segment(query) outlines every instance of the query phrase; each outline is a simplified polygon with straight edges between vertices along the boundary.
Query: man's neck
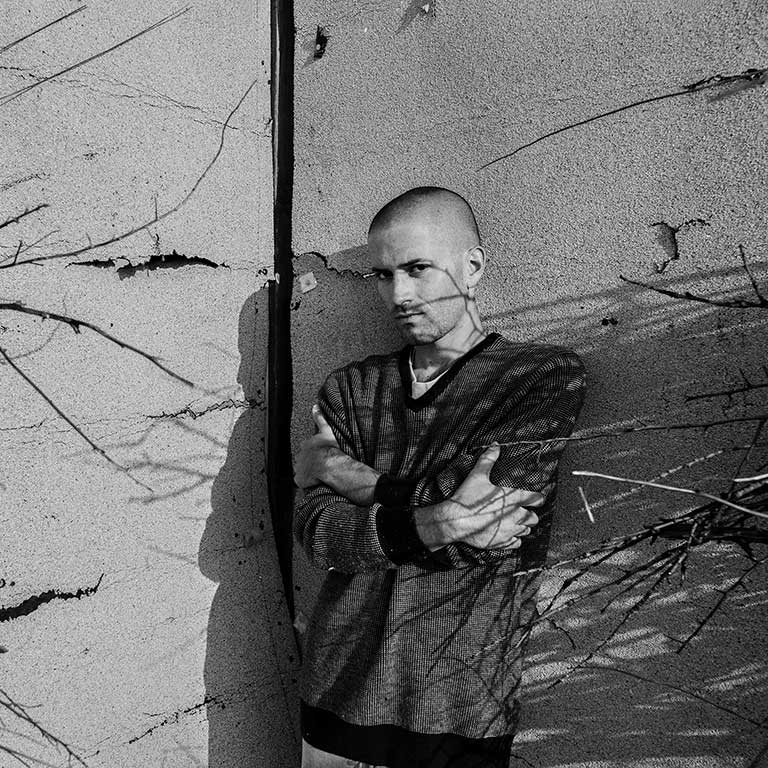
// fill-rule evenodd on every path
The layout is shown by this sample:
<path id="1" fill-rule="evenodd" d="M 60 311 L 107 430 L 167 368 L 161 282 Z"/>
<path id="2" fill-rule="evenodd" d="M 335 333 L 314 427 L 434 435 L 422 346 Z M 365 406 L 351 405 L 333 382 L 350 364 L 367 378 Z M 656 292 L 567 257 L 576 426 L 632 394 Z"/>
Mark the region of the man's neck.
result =
<path id="1" fill-rule="evenodd" d="M 486 333 L 483 328 L 479 317 L 472 317 L 470 321 L 458 325 L 447 334 L 433 343 L 415 346 L 413 351 L 412 362 L 414 373 L 418 381 L 427 381 L 443 372 L 454 362 L 486 337 Z"/>

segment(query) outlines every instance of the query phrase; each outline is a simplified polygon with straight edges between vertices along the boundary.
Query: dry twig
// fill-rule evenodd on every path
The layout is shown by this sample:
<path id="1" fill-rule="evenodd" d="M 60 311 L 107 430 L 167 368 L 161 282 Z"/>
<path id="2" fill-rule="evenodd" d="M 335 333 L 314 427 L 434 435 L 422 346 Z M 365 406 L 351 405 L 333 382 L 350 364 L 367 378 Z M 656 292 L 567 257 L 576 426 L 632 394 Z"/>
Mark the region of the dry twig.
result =
<path id="1" fill-rule="evenodd" d="M 171 377 L 190 387 L 195 386 L 192 382 L 176 373 L 161 363 L 158 358 L 126 342 L 122 341 L 103 329 L 88 321 L 78 319 L 56 313 L 29 307 L 20 302 L 0 303 L 0 311 L 10 311 L 39 317 L 44 320 L 50 319 L 70 326 L 76 334 L 80 334 L 80 327 L 86 327 L 120 347 L 133 352 L 143 357 Z"/>
<path id="2" fill-rule="evenodd" d="M 70 762 L 74 760 L 84 768 L 88 766 L 83 758 L 75 752 L 72 748 L 41 725 L 27 712 L 25 707 L 21 705 L 0 688 L 0 707 L 16 718 L 30 726 L 49 743 L 65 751 Z M 39 764 L 41 761 L 23 754 L 9 747 L 0 744 L 0 752 L 7 754 L 23 765 L 31 767 L 31 761 Z"/>

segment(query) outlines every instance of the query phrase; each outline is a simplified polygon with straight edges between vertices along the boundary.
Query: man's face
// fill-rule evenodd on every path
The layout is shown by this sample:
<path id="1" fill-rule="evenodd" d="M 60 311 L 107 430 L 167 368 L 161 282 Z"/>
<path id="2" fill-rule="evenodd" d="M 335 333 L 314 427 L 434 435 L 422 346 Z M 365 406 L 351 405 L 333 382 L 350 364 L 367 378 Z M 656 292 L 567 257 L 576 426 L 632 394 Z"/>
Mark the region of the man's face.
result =
<path id="1" fill-rule="evenodd" d="M 419 345 L 432 343 L 443 337 L 469 316 L 465 259 L 466 251 L 428 225 L 417 222 L 402 222 L 375 229 L 369 236 L 369 256 L 378 291 L 404 339 L 409 343 Z"/>

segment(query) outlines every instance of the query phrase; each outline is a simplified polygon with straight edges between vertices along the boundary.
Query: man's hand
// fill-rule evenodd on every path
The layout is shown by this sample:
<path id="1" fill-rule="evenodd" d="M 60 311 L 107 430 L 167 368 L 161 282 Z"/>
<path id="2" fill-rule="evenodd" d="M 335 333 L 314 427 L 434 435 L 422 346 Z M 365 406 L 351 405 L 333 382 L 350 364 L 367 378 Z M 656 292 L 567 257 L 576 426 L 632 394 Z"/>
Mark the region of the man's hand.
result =
<path id="1" fill-rule="evenodd" d="M 325 479 L 331 462 L 334 456 L 342 453 L 331 429 L 317 405 L 313 405 L 312 410 L 313 419 L 318 430 L 316 434 L 302 442 L 294 463 L 294 481 L 299 488 L 306 488 L 325 483 Z"/>
<path id="2" fill-rule="evenodd" d="M 313 419 L 318 429 L 317 433 L 302 443 L 294 464 L 294 481 L 299 488 L 307 488 L 322 484 L 327 485 L 355 504 L 367 506 L 373 503 L 374 491 L 379 474 L 371 468 L 347 455 L 340 449 L 330 426 L 323 416 L 319 406 L 314 405 L 312 409 Z"/>
<path id="3" fill-rule="evenodd" d="M 480 455 L 470 473 L 451 497 L 442 503 L 415 511 L 418 533 L 430 549 L 437 549 L 447 544 L 461 541 L 479 549 L 519 548 L 521 541 L 539 521 L 538 516 L 528 508 L 541 506 L 544 502 L 544 496 L 537 492 L 498 486 L 490 482 L 490 473 L 500 453 L 500 446 L 492 446 Z"/>

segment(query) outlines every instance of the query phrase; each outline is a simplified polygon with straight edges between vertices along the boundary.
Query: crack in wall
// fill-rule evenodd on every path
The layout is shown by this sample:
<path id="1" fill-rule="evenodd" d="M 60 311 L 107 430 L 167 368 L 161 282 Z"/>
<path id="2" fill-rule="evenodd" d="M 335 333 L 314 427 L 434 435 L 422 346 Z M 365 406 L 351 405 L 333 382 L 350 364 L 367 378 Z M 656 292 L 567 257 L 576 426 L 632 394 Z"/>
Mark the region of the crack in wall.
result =
<path id="1" fill-rule="evenodd" d="M 314 256 L 320 259 L 326 269 L 342 276 L 349 275 L 359 279 L 367 279 L 371 274 L 362 267 L 358 270 L 350 267 L 343 267 L 332 264 L 330 260 L 331 257 L 318 251 L 307 251 L 299 254 L 298 259 L 309 256 Z M 334 256 L 341 261 L 347 261 L 352 259 L 360 261 L 367 250 L 367 246 L 361 245 L 335 253 Z"/>
<path id="2" fill-rule="evenodd" d="M 163 720 L 147 729 L 142 733 L 129 739 L 127 744 L 131 745 L 148 736 L 157 730 L 165 726 L 179 723 L 183 717 L 197 712 L 210 705 L 216 705 L 223 708 L 227 705 L 224 702 L 211 695 L 206 695 L 202 702 L 180 710 L 166 716 Z M 156 713 L 150 716 L 158 716 Z"/>
<path id="3" fill-rule="evenodd" d="M 1 183 L 0 184 L 0 192 L 5 192 L 20 184 L 35 180 L 43 180 L 48 178 L 49 174 L 39 173 L 34 173 Z"/>
<path id="4" fill-rule="evenodd" d="M 259 399 L 246 399 L 236 400 L 230 397 L 229 399 L 212 404 L 201 410 L 195 410 L 189 405 L 174 412 L 149 415 L 145 418 L 156 420 L 182 418 L 188 417 L 194 420 L 215 411 L 225 410 L 234 408 L 241 409 L 254 409 L 264 410 L 265 406 L 264 401 Z"/>
<path id="5" fill-rule="evenodd" d="M 56 590 L 48 590 L 37 595 L 32 596 L 13 606 L 0 608 L 0 623 L 17 619 L 31 614 L 43 605 L 56 600 L 63 600 L 80 599 L 94 595 L 98 590 L 104 577 L 103 572 L 94 586 L 79 589 L 74 592 L 63 592 Z"/>

